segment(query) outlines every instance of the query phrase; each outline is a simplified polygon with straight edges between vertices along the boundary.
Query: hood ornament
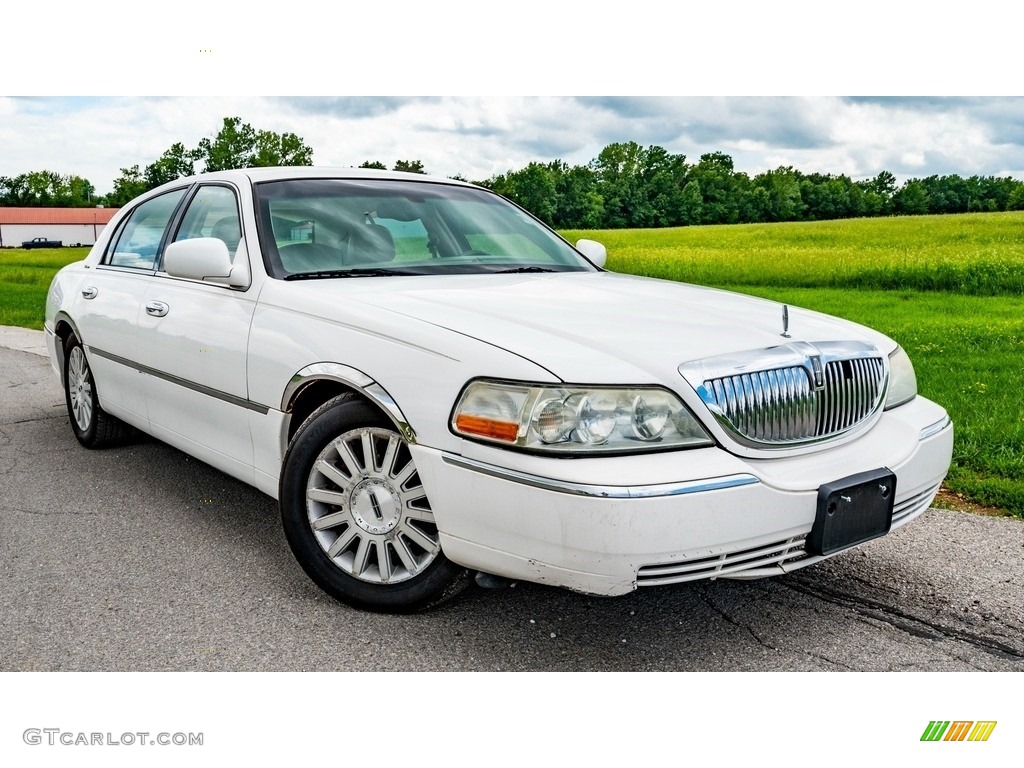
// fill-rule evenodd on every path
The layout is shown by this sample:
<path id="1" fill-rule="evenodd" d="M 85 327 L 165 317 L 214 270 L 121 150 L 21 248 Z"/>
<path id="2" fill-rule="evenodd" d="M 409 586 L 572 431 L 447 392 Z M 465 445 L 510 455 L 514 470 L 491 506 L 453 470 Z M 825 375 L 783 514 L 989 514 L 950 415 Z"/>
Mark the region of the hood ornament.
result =
<path id="1" fill-rule="evenodd" d="M 782 320 L 783 328 L 781 336 L 785 338 L 790 338 L 789 329 L 789 314 L 788 305 L 784 304 L 782 310 Z"/>

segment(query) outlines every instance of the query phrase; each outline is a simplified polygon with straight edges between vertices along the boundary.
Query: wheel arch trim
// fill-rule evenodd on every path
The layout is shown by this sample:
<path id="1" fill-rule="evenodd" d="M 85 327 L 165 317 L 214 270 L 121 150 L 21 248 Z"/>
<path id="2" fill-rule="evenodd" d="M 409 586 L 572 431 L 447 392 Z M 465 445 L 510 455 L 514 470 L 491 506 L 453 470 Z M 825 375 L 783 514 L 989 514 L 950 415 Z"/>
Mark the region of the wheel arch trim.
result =
<path id="1" fill-rule="evenodd" d="M 351 389 L 364 397 L 381 410 L 395 425 L 404 439 L 411 444 L 416 443 L 416 433 L 392 396 L 374 379 L 358 369 L 338 363 L 318 362 L 305 367 L 292 376 L 282 395 L 281 404 L 281 412 L 290 413 L 297 396 L 306 386 L 317 381 L 331 381 L 339 383 Z"/>
<path id="2" fill-rule="evenodd" d="M 61 376 L 62 385 L 64 381 L 65 354 L 64 345 L 64 340 L 59 332 L 60 325 L 66 325 L 71 329 L 71 333 L 75 336 L 84 347 L 85 342 L 82 340 L 82 336 L 77 325 L 65 311 L 60 310 L 54 318 L 53 323 L 53 332 L 55 339 L 54 347 Z M 60 339 L 60 343 L 56 342 Z"/>

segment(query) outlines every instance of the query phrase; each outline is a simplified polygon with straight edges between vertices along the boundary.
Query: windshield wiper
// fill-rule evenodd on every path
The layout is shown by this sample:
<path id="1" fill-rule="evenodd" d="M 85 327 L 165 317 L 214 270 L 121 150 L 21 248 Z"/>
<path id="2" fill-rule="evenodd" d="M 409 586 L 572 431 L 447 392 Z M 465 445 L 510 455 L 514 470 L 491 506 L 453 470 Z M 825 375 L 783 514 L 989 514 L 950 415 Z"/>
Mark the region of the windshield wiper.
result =
<path id="1" fill-rule="evenodd" d="M 521 267 L 509 268 L 507 269 L 495 270 L 492 274 L 521 273 L 547 273 L 559 271 L 554 269 L 540 266 L 523 266 Z"/>
<path id="2" fill-rule="evenodd" d="M 422 274 L 422 273 L 403 270 L 376 268 L 358 268 L 345 270 L 324 270 L 294 273 L 284 276 L 284 280 L 318 279 L 337 278 L 402 276 Z"/>

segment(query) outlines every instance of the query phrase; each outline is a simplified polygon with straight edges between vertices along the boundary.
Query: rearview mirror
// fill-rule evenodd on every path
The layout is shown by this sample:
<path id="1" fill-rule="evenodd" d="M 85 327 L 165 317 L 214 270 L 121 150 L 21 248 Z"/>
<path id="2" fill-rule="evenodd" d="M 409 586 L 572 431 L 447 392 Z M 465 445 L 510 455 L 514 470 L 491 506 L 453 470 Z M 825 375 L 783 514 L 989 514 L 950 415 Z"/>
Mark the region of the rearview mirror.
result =
<path id="1" fill-rule="evenodd" d="M 596 241 L 587 239 L 579 239 L 576 244 L 576 249 L 582 253 L 586 258 L 599 268 L 604 268 L 607 257 L 607 251 L 604 245 Z"/>

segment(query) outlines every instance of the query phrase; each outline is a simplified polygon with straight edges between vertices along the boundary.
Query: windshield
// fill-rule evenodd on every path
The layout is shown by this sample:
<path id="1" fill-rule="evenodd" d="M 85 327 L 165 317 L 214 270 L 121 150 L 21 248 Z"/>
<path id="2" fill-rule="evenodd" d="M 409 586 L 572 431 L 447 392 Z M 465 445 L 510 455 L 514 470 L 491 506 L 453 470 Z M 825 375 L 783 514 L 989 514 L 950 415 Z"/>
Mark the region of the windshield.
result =
<path id="1" fill-rule="evenodd" d="M 554 233 L 506 200 L 483 190 L 439 183 L 375 180 L 297 179 L 256 184 L 256 196 L 269 273 L 281 279 L 302 279 L 364 276 L 517 272 L 595 271 L 594 267 Z"/>

